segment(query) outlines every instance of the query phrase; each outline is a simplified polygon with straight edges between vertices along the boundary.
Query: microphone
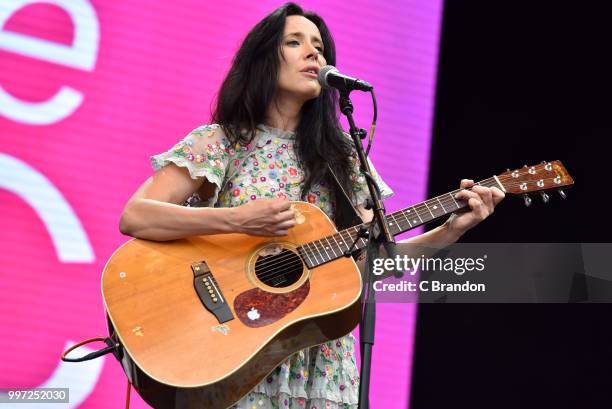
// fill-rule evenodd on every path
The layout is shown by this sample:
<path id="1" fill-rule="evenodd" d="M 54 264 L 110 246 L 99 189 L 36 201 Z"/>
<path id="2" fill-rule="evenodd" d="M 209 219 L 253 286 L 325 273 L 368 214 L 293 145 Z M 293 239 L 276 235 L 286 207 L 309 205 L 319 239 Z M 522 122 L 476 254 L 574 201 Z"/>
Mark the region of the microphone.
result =
<path id="1" fill-rule="evenodd" d="M 335 88 L 342 92 L 349 92 L 353 90 L 366 91 L 371 91 L 374 87 L 367 82 L 341 74 L 336 67 L 330 65 L 326 65 L 319 70 L 318 81 L 323 88 Z"/>

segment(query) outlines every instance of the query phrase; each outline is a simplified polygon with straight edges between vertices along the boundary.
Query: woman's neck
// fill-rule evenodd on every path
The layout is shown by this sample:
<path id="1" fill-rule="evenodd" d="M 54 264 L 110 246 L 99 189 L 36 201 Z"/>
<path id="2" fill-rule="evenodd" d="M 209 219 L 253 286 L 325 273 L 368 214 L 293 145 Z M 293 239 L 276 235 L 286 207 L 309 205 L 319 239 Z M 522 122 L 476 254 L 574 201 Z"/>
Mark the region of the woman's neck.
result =
<path id="1" fill-rule="evenodd" d="M 283 130 L 288 131 L 295 132 L 298 126 L 301 116 L 301 109 L 304 103 L 293 98 L 283 98 L 280 94 L 268 108 L 266 114 L 266 125 Z"/>

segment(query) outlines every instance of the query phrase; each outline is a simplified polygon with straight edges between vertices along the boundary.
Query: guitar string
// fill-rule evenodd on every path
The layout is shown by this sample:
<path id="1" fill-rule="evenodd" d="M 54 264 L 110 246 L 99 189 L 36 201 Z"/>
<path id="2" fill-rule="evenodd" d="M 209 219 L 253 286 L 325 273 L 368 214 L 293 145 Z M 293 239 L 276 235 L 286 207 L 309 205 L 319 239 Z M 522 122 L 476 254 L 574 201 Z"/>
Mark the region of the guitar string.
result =
<path id="1" fill-rule="evenodd" d="M 317 253 L 322 255 L 318 258 L 323 259 L 322 254 L 323 250 L 328 254 L 327 249 L 334 253 L 334 256 L 336 256 L 334 249 L 336 248 L 343 254 L 345 250 L 342 250 L 341 245 L 334 237 L 339 235 L 347 250 L 349 247 L 346 243 L 347 240 L 352 243 L 355 238 L 351 234 L 356 234 L 358 229 L 353 226 L 352 228 L 346 229 L 334 234 L 303 245 L 301 247 L 304 251 L 306 256 L 309 258 L 313 258 L 317 261 Z M 426 208 L 419 209 L 418 206 L 425 206 L 418 204 L 414 206 L 418 213 L 427 214 L 430 210 L 423 210 Z M 326 240 L 330 246 L 320 245 L 316 244 L 317 241 L 320 241 L 324 239 Z M 331 243 L 330 238 L 332 238 L 337 245 L 336 247 Z M 283 260 L 283 257 L 277 257 L 274 261 Z M 454 203 L 447 199 L 447 204 Z M 345 233 L 349 233 L 349 237 L 345 237 Z M 311 245 L 315 247 L 315 249 L 310 249 Z M 269 267 L 265 263 L 262 267 Z M 349 229 L 354 231 L 350 232 L 347 232 Z M 437 217 L 443 216 L 447 213 L 441 215 Z M 459 202 L 463 202 L 460 199 Z M 409 225 L 413 225 L 410 222 Z M 274 262 L 271 261 L 267 263 Z M 387 216 L 391 217 L 392 215 Z"/>
<path id="2" fill-rule="evenodd" d="M 274 261 L 268 262 L 263 269 L 267 271 L 257 277 L 261 280 L 273 279 L 286 274 L 285 272 L 278 275 L 274 275 L 279 272 L 279 268 L 294 267 L 299 264 L 303 264 L 302 258 L 298 256 L 296 260 L 298 262 L 287 263 L 288 257 L 297 256 L 293 253 L 280 257 L 276 257 Z M 339 247 L 341 254 L 339 257 L 331 247 L 330 252 L 334 253 L 332 258 L 327 250 L 326 253 L 327 257 L 323 257 L 322 251 L 318 253 L 321 254 L 320 258 L 326 262 L 342 257 L 344 252 Z M 391 215 L 387 216 L 400 226 L 401 222 L 395 222 L 396 216 Z M 318 262 L 315 257 L 316 265 L 324 264 Z M 335 235 L 326 237 L 326 238 L 335 236 L 343 232 L 340 232 Z"/>
<path id="3" fill-rule="evenodd" d="M 273 263 L 273 266 L 267 266 L 266 271 L 262 274 L 257 276 L 261 281 L 268 280 L 273 280 L 280 277 L 286 278 L 289 273 L 283 270 L 286 268 L 291 267 L 295 267 L 303 265 L 303 260 L 298 256 L 294 262 L 288 263 L 286 261 L 287 257 L 284 256 L 285 262 L 280 263 Z M 334 252 L 334 257 L 330 257 L 326 261 L 322 256 L 321 258 L 325 262 L 333 260 L 342 256 L 336 256 Z M 389 218 L 396 218 L 390 215 Z M 271 268 L 276 267 L 278 268 Z"/>
<path id="4" fill-rule="evenodd" d="M 263 266 L 263 269 L 266 270 L 265 274 L 257 275 L 260 280 L 268 279 L 274 274 L 279 271 L 277 267 L 281 268 L 289 266 L 293 267 L 298 265 L 294 263 L 292 264 L 287 264 L 287 260 L 292 257 L 297 256 L 296 261 L 300 264 L 305 264 L 302 256 L 298 254 L 292 253 L 284 256 L 278 257 L 278 255 L 275 259 L 268 262 L 267 265 Z M 325 262 L 333 260 L 344 256 L 342 251 L 342 255 L 338 256 L 334 253 L 334 257 L 328 257 L 327 261 L 322 255 L 318 257 Z M 313 268 L 324 263 L 319 263 L 317 259 L 315 258 L 316 263 Z M 315 257 L 313 253 L 311 257 Z"/>
<path id="5" fill-rule="evenodd" d="M 335 237 L 339 236 L 347 248 L 345 234 L 347 232 L 351 243 L 354 238 L 349 235 L 357 233 L 356 228 L 352 228 L 352 232 L 345 230 L 301 246 L 305 256 L 310 259 L 314 258 L 316 265 L 320 265 L 316 254 L 324 263 L 338 258 L 344 256 L 344 252 Z M 287 253 L 286 256 L 276 257 L 260 265 L 260 267 L 269 272 L 263 275 L 259 278 L 268 278 L 275 274 L 276 270 L 272 268 L 281 264 L 286 267 L 287 258 L 296 256 L 295 253 Z M 391 221 L 400 227 L 400 231 L 406 231 L 403 229 L 415 227 L 409 221 L 404 211 L 400 211 L 396 216 L 392 215 L 388 216 Z M 303 261 L 301 255 L 296 255 L 299 259 L 300 265 Z M 446 212 L 434 217 L 441 217 L 451 212 Z M 325 246 L 322 242 L 324 238 L 330 246 Z M 396 219 L 399 217 L 406 218 L 406 221 Z M 337 255 L 335 249 L 338 249 L 341 255 Z M 423 224 L 434 219 L 429 219 L 421 223 Z M 332 244 L 330 238 L 337 244 Z M 316 248 L 310 250 L 311 245 Z M 333 256 L 329 255 L 333 252 Z"/>
<path id="6" fill-rule="evenodd" d="M 276 269 L 269 271 L 265 271 L 260 275 L 255 274 L 259 280 L 263 282 L 267 280 L 272 280 L 276 279 L 280 277 L 286 278 L 287 275 L 291 274 L 291 271 L 285 271 L 290 268 L 290 269 L 301 267 L 303 268 L 304 264 L 301 258 L 297 257 L 295 261 L 293 260 L 290 262 L 286 262 L 281 266 L 281 270 Z"/>
<path id="7" fill-rule="evenodd" d="M 280 271 L 278 270 L 289 267 L 295 267 L 299 264 L 303 264 L 302 258 L 298 256 L 296 260 L 298 262 L 287 263 L 288 258 L 295 255 L 295 252 L 294 254 L 281 257 L 276 257 L 274 261 L 270 261 L 263 269 L 267 271 L 257 277 L 261 280 L 272 279 L 288 274 L 283 272 L 277 275 Z M 344 252 L 339 248 L 341 254 L 339 257 L 331 247 L 329 252 L 325 251 L 327 257 L 324 257 L 322 252 L 319 251 L 319 258 L 323 260 L 323 263 L 319 263 L 315 257 L 316 264 L 315 267 L 329 261 L 342 257 Z M 395 223 L 395 216 L 389 215 L 388 219 L 393 219 Z M 335 235 L 326 237 L 326 239 L 337 235 L 344 232 L 343 230 Z M 328 253 L 333 252 L 333 257 Z"/>
<path id="8" fill-rule="evenodd" d="M 407 219 L 406 221 L 398 220 L 392 221 L 404 228 L 409 228 L 416 227 L 415 223 L 411 223 L 407 215 L 411 209 L 415 210 L 420 220 L 424 223 L 431 221 L 428 214 L 432 214 L 434 218 L 441 217 L 447 214 L 460 209 L 461 207 L 455 208 L 451 211 L 446 211 L 446 208 L 453 204 L 456 207 L 455 202 L 460 203 L 465 207 L 467 205 L 464 200 L 454 199 L 450 199 L 444 196 L 449 196 L 452 192 L 428 200 L 430 206 L 427 206 L 425 203 L 415 205 L 409 208 L 397 212 L 397 216 Z M 314 258 L 318 264 L 317 255 L 323 260 L 329 257 L 328 250 L 334 253 L 334 256 L 337 256 L 335 250 L 338 249 L 343 254 L 342 246 L 335 237 L 338 236 L 347 248 L 346 241 L 352 242 L 357 229 L 353 227 L 352 232 L 344 230 L 337 233 L 314 241 L 303 245 L 301 247 L 308 258 Z M 438 206 L 435 203 L 436 199 L 441 204 L 444 209 L 444 213 L 434 215 L 429 208 L 430 207 L 435 210 L 432 206 Z M 321 240 L 327 240 L 329 246 L 325 246 Z M 328 257 L 322 257 L 324 251 Z M 334 239 L 335 244 L 333 244 L 330 239 Z M 350 237 L 345 237 L 347 232 Z M 459 189 L 456 192 L 463 190 Z M 280 258 L 281 262 L 284 259 Z M 387 216 L 391 217 L 392 215 Z"/>
<path id="9" fill-rule="evenodd" d="M 314 258 L 317 262 L 315 251 L 317 250 L 321 250 L 324 248 L 311 249 L 311 243 L 324 239 L 333 238 L 339 236 L 347 249 L 350 247 L 347 243 L 348 242 L 352 244 L 354 238 L 352 234 L 356 235 L 361 225 L 357 225 L 343 230 L 332 235 L 321 238 L 309 243 L 306 243 L 300 246 L 300 247 L 308 258 Z M 337 248 L 341 251 L 341 245 L 339 241 L 334 239 L 338 246 Z M 333 246 L 329 240 L 327 241 Z M 344 253 L 344 251 L 341 252 Z"/>
<path id="10" fill-rule="evenodd" d="M 273 280 L 281 277 L 285 278 L 290 272 L 286 270 L 290 268 L 302 267 L 305 261 L 301 255 L 293 253 L 289 253 L 285 256 L 277 257 L 261 266 L 262 274 L 258 274 L 258 278 L 263 281 L 272 279 Z M 329 252 L 325 249 L 325 256 L 320 248 L 315 249 L 318 251 L 319 257 L 324 262 L 319 262 L 313 251 L 310 257 L 313 257 L 316 263 L 313 267 L 314 267 L 339 258 L 343 256 L 343 252 L 341 248 L 338 248 L 342 254 L 338 256 L 332 247 Z M 401 221 L 400 221 L 395 223 L 401 226 L 406 223 Z M 287 260 L 290 256 L 294 259 L 289 264 Z M 409 222 L 407 227 L 412 226 Z M 405 227 L 401 227 L 402 231 Z M 333 252 L 333 256 L 329 255 Z"/>
<path id="11" fill-rule="evenodd" d="M 349 238 L 351 242 L 355 238 L 350 236 L 351 233 L 357 233 L 356 229 L 352 228 L 353 232 L 343 231 L 306 244 L 301 246 L 305 254 L 304 255 L 310 259 L 314 258 L 316 265 L 320 265 L 317 257 L 325 262 L 333 260 L 340 257 L 344 255 L 344 252 L 335 237 L 338 236 L 345 242 L 345 233 L 349 233 Z M 260 266 L 269 272 L 260 278 L 268 278 L 276 273 L 275 269 L 271 269 L 271 267 L 276 267 L 279 263 L 287 267 L 286 263 L 287 257 L 293 257 L 295 253 L 288 253 L 287 256 L 281 257 L 276 257 Z M 398 221 L 394 219 L 393 222 L 400 226 L 401 229 L 414 227 L 414 225 L 407 220 L 408 224 L 407 227 L 405 221 L 400 220 Z M 413 206 L 417 212 L 421 211 L 425 215 L 431 210 L 423 211 L 426 207 L 425 204 L 421 204 L 422 208 L 418 209 L 418 205 Z M 407 219 L 405 211 L 401 211 L 396 215 Z M 323 239 L 327 240 L 330 247 L 325 246 L 322 242 Z M 434 217 L 441 217 L 451 212 L 446 212 Z M 341 254 L 341 256 L 336 255 L 335 249 L 338 249 Z M 445 198 L 445 204 L 454 203 Z M 428 220 L 421 222 L 423 224 L 432 220 L 425 216 Z M 331 243 L 330 239 L 333 239 L 337 246 Z M 300 264 L 302 263 L 302 258 L 298 255 Z M 333 252 L 333 257 L 329 254 Z M 314 247 L 314 249 L 310 249 L 309 247 Z M 428 200 L 430 203 L 433 199 Z M 389 218 L 393 217 L 389 214 Z M 486 181 L 482 181 L 481 184 Z M 460 188 L 457 192 L 461 190 Z"/>
<path id="12" fill-rule="evenodd" d="M 300 246 L 304 251 L 305 254 L 309 259 L 313 257 L 317 265 L 323 264 L 318 262 L 317 255 L 318 253 L 320 259 L 324 262 L 330 261 L 339 257 L 334 250 L 337 248 L 341 254 L 340 258 L 345 254 L 335 237 L 338 236 L 345 242 L 346 242 L 344 234 L 348 232 L 350 241 L 355 239 L 349 235 L 352 233 L 345 230 L 337 233 Z M 454 199 L 449 199 L 444 197 L 464 189 L 459 189 L 431 199 L 430 199 L 425 202 L 413 206 L 419 216 L 422 214 L 426 215 L 426 220 L 421 222 L 422 225 L 434 219 L 429 219 L 426 213 L 431 213 L 434 218 L 441 217 L 451 212 L 447 212 L 444 208 L 444 213 L 436 216 L 431 211 L 426 203 L 438 200 L 443 207 L 446 208 L 440 199 L 443 198 L 445 204 L 451 204 L 457 201 Z M 296 253 L 289 253 L 285 256 L 281 257 L 277 257 L 261 265 L 261 268 L 267 269 L 278 264 L 286 264 L 287 257 L 291 257 Z M 407 219 L 408 225 L 404 227 L 410 228 L 415 227 L 412 223 L 409 222 L 408 217 L 404 214 L 412 208 L 408 208 L 398 212 L 397 216 L 401 216 Z M 483 184 L 487 182 L 494 182 L 494 178 L 490 178 L 476 183 Z M 401 225 L 406 223 L 402 221 L 393 220 L 393 222 L 400 226 L 401 229 L 405 228 Z M 506 184 L 507 186 L 520 184 L 524 182 L 515 182 L 510 184 Z M 322 242 L 325 238 L 330 246 L 325 246 Z M 267 274 L 267 277 L 274 273 L 274 270 L 270 270 L 271 272 Z M 330 238 L 333 239 L 337 246 L 331 243 Z M 355 227 L 352 227 L 353 233 L 357 233 Z M 333 252 L 333 257 L 330 256 L 329 252 Z M 315 247 L 314 249 L 310 249 L 311 245 Z M 461 209 L 459 208 L 452 210 L 455 211 Z M 459 200 L 459 202 L 464 202 L 463 200 Z M 300 264 L 302 258 L 298 255 L 300 258 Z M 511 176 L 506 178 L 512 179 Z M 552 178 L 544 178 L 549 180 Z M 392 215 L 388 215 L 389 219 Z M 316 243 L 320 241 L 320 245 Z"/>

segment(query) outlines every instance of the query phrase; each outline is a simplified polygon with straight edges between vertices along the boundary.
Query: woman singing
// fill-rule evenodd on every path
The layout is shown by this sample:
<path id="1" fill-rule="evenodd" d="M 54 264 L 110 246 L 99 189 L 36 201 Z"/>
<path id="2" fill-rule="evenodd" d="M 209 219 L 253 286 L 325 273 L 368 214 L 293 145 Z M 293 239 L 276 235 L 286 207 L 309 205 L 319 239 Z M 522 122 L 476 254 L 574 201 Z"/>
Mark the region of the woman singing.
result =
<path id="1" fill-rule="evenodd" d="M 364 208 L 368 190 L 351 141 L 342 131 L 337 114 L 337 92 L 321 88 L 316 77 L 321 66 L 336 64 L 335 46 L 327 26 L 317 14 L 303 11 L 298 5 L 290 3 L 277 9 L 257 24 L 245 38 L 220 89 L 210 124 L 197 127 L 169 151 L 152 157 L 155 173 L 136 191 L 127 204 L 121 218 L 120 227 L 122 233 L 135 237 L 161 241 L 183 238 L 187 236 L 236 232 L 257 236 L 284 236 L 295 225 L 294 214 L 289 201 L 303 200 L 318 206 L 335 221 L 347 216 L 338 212 L 337 199 L 341 196 L 340 185 L 345 190 L 365 221 L 371 220 L 372 212 Z M 356 408 L 358 401 L 358 374 L 354 352 L 354 338 L 350 333 L 340 339 L 298 352 L 289 357 L 236 404 L 236 408 Z M 465 232 L 486 218 L 504 196 L 499 189 L 474 186 L 472 180 L 462 180 L 461 188 L 474 187 L 458 193 L 457 198 L 468 201 L 469 211 L 453 216 L 442 226 L 405 242 L 442 245 L 453 243 Z M 376 176 L 384 198 L 393 193 L 380 178 Z M 398 253 L 406 252 L 406 243 L 398 243 Z M 336 175 L 338 183 L 330 176 L 328 164 Z"/>

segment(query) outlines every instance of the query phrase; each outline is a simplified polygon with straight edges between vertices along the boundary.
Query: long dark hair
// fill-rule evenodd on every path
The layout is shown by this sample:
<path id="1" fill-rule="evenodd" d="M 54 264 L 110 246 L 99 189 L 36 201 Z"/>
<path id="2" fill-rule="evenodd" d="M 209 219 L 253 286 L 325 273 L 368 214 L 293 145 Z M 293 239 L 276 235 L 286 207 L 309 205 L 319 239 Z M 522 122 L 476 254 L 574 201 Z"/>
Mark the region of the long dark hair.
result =
<path id="1" fill-rule="evenodd" d="M 313 22 L 319 30 L 324 47 L 323 55 L 329 65 L 335 65 L 336 58 L 334 41 L 323 19 L 315 13 L 303 11 L 301 7 L 293 3 L 287 3 L 274 11 L 258 23 L 248 34 L 239 49 L 218 94 L 216 107 L 212 116 L 213 121 L 221 125 L 231 143 L 249 143 L 255 135 L 257 125 L 264 123 L 267 108 L 273 102 L 277 92 L 280 64 L 279 55 L 287 16 L 296 15 L 303 16 Z M 301 194 L 303 200 L 314 185 L 322 183 L 329 187 L 333 196 L 337 198 L 342 194 L 326 168 L 329 163 L 347 194 L 352 195 L 350 162 L 351 146 L 348 139 L 344 137 L 336 109 L 338 97 L 336 90 L 322 89 L 319 97 L 308 101 L 302 106 L 300 122 L 296 130 L 296 154 L 305 170 L 305 178 Z"/>

